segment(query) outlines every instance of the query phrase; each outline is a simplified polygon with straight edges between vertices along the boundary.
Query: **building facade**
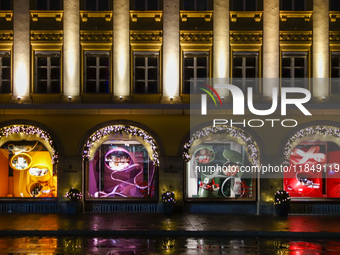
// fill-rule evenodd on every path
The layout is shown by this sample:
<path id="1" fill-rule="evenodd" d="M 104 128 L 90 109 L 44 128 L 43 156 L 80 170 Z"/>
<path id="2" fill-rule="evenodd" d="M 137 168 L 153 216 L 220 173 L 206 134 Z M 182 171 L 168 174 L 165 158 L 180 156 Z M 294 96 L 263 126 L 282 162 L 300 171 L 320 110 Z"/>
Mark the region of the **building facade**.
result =
<path id="1" fill-rule="evenodd" d="M 286 189 L 292 196 L 291 213 L 338 213 L 340 209 L 340 181 L 336 178 L 337 172 L 332 169 L 301 176 L 283 173 L 275 178 L 260 178 L 253 174 L 227 174 L 190 176 L 189 164 L 203 165 L 219 159 L 225 166 L 283 164 L 317 166 L 339 165 L 340 161 L 340 111 L 337 104 L 340 97 L 340 1 L 336 0 L 82 0 L 0 0 L 0 172 L 2 184 L 0 190 L 0 212 L 61 212 L 65 210 L 65 194 L 72 186 L 82 191 L 83 210 L 87 212 L 162 212 L 161 194 L 169 189 L 175 191 L 177 211 L 273 214 L 274 193 L 278 190 Z M 299 109 L 287 109 L 289 119 L 298 119 L 298 126 L 289 128 L 279 125 L 273 129 L 269 124 L 259 128 L 222 126 L 219 131 L 209 126 L 190 127 L 190 93 L 192 89 L 190 80 L 201 78 L 228 78 L 244 92 L 253 85 L 253 102 L 270 105 L 273 87 L 301 87 L 309 90 L 313 96 L 307 107 L 312 116 L 304 116 Z M 220 94 L 231 110 L 225 110 L 225 114 L 231 114 L 232 94 Z M 285 84 L 284 79 L 303 78 L 303 83 Z M 199 139 L 190 138 L 190 128 L 192 132 L 206 131 Z M 249 80 L 263 78 L 274 81 L 248 84 Z M 250 120 L 254 117 L 249 111 L 245 116 L 236 120 Z M 271 118 L 282 120 L 280 113 L 276 111 Z M 248 140 L 256 150 L 256 154 L 250 152 Z M 318 154 L 305 159 L 304 154 Z"/>

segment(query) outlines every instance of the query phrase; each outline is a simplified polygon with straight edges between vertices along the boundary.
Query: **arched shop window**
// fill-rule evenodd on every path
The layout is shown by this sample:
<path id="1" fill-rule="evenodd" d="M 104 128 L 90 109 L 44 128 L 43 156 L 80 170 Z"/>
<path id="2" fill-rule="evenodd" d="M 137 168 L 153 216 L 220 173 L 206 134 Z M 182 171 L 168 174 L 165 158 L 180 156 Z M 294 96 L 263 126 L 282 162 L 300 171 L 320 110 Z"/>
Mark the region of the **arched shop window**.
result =
<path id="1" fill-rule="evenodd" d="M 284 189 L 294 198 L 340 198 L 340 129 L 329 126 L 313 126 L 301 130 L 291 137 L 286 145 L 284 154 L 286 159 L 285 164 L 290 167 L 284 174 Z"/>
<path id="2" fill-rule="evenodd" d="M 186 161 L 186 198 L 190 200 L 199 199 L 229 199 L 233 201 L 255 200 L 255 193 L 256 189 L 255 174 L 250 170 L 259 166 L 259 150 L 255 140 L 242 130 L 238 128 L 226 126 L 205 127 L 201 131 L 195 132 L 189 142 L 185 146 L 184 157 Z"/>
<path id="3" fill-rule="evenodd" d="M 103 199 L 107 198 L 114 199 L 156 199 L 155 189 L 156 181 L 156 169 L 159 164 L 158 151 L 155 140 L 148 133 L 141 129 L 133 126 L 113 125 L 102 128 L 89 137 L 86 143 L 83 156 L 86 161 L 86 199 Z"/>
<path id="4" fill-rule="evenodd" d="M 35 126 L 23 125 L 14 125 L 1 128 L 0 131 L 0 178 L 1 182 L 0 189 L 0 198 L 50 198 L 57 197 L 57 153 L 55 149 L 55 144 L 48 133 Z"/>

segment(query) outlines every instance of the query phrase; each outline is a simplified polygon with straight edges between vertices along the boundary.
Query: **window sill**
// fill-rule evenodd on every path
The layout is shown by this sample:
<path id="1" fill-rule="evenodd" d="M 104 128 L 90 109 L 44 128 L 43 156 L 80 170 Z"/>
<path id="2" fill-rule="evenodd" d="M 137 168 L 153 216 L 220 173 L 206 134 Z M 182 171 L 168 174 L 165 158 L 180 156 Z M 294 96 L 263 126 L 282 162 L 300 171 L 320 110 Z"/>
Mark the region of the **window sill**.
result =
<path id="1" fill-rule="evenodd" d="M 206 11 L 187 11 L 181 10 L 180 13 L 181 20 L 182 22 L 186 22 L 188 18 L 204 18 L 205 21 L 210 22 L 213 14 L 213 12 L 212 10 Z"/>
<path id="2" fill-rule="evenodd" d="M 82 10 L 81 12 L 80 10 L 80 14 L 82 22 L 87 22 L 88 20 L 88 18 L 105 18 L 105 21 L 111 21 L 113 16 L 112 11 L 86 11 Z"/>
<path id="3" fill-rule="evenodd" d="M 1 11 L 0 12 L 0 16 L 1 18 L 5 18 L 6 21 L 12 21 L 13 15 L 13 11 L 11 10 L 6 11 L 8 10 L 3 10 Z"/>
<path id="4" fill-rule="evenodd" d="M 340 12 L 338 11 L 330 11 L 329 13 L 330 21 L 332 22 L 336 22 L 336 20 L 340 18 Z"/>
<path id="5" fill-rule="evenodd" d="M 261 21 L 263 12 L 261 11 L 230 11 L 230 16 L 231 22 L 236 22 L 238 18 L 253 18 L 255 22 L 259 22 Z"/>
<path id="6" fill-rule="evenodd" d="M 310 21 L 312 16 L 313 11 L 280 11 L 280 21 L 287 21 L 288 18 L 301 18 L 305 20 L 306 21 Z"/>
<path id="7" fill-rule="evenodd" d="M 31 19 L 35 22 L 39 20 L 39 18 L 55 18 L 56 21 L 62 21 L 63 13 L 63 11 L 61 10 L 46 11 L 34 10 L 35 11 L 30 11 Z"/>
<path id="8" fill-rule="evenodd" d="M 160 22 L 162 18 L 163 14 L 163 11 L 158 11 L 158 10 L 156 11 L 130 11 L 130 15 L 132 23 L 133 22 L 137 22 L 139 18 L 155 18 L 153 19 L 157 22 Z"/>

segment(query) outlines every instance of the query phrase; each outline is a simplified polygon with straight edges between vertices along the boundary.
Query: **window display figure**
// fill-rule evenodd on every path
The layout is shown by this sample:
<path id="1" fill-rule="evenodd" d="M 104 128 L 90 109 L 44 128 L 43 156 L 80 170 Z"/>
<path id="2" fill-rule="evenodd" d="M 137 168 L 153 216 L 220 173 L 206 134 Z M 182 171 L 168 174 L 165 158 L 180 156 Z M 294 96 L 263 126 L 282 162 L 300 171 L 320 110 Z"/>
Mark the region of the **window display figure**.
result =
<path id="1" fill-rule="evenodd" d="M 242 173 L 240 172 L 240 168 L 242 164 L 238 162 L 233 162 L 229 160 L 224 164 L 222 170 L 224 174 L 228 178 L 221 178 L 220 181 L 221 192 L 224 197 L 229 198 L 243 197 L 245 190 L 243 186 L 243 182 L 241 181 L 241 177 Z"/>

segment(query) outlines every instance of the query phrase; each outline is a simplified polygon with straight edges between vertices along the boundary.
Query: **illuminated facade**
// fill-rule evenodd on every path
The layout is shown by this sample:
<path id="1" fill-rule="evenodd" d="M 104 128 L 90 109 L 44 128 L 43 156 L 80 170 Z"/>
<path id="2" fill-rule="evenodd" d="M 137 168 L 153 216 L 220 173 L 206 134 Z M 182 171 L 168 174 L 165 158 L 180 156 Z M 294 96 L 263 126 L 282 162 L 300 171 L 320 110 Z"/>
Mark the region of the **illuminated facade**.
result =
<path id="1" fill-rule="evenodd" d="M 298 154 L 315 152 L 324 155 L 307 164 L 337 164 L 339 147 L 336 133 L 340 125 L 340 111 L 336 105 L 340 97 L 340 20 L 340 1 L 334 0 L 134 0 L 0 0 L 0 174 L 3 183 L 0 190 L 0 211 L 63 211 L 67 200 L 63 195 L 72 187 L 82 190 L 83 211 L 110 212 L 122 211 L 145 212 L 161 211 L 161 193 L 167 190 L 175 190 L 178 210 L 197 212 L 225 212 L 272 213 L 274 192 L 282 188 L 292 193 L 292 212 L 319 213 L 340 212 L 340 187 L 335 177 L 330 182 L 326 175 L 295 177 L 287 174 L 275 179 L 257 179 L 255 175 L 240 175 L 226 170 L 224 175 L 214 176 L 207 174 L 191 177 L 188 164 L 200 166 L 218 160 L 229 169 L 243 165 L 253 165 L 255 161 L 262 164 L 280 164 L 286 160 L 296 165 L 302 164 Z M 312 92 L 311 109 L 312 116 L 305 116 L 295 109 L 288 109 L 289 117 L 300 120 L 296 128 L 272 127 L 236 129 L 251 138 L 257 150 L 257 159 L 252 158 L 243 141 L 226 133 L 216 137 L 214 131 L 186 152 L 185 144 L 190 140 L 190 78 L 221 78 L 232 78 L 244 92 L 248 86 L 242 78 L 320 78 L 320 82 L 308 82 L 301 85 Z M 270 103 L 272 89 L 277 81 L 258 83 L 254 89 L 254 103 Z M 318 125 L 330 129 L 325 133 L 306 133 L 295 141 L 294 134 L 305 128 L 316 130 Z M 232 95 L 221 92 L 225 103 L 232 103 Z M 302 179 L 313 182 L 306 192 Z M 272 118 L 281 119 L 282 115 L 274 114 Z M 322 79 L 334 78 L 326 84 Z M 244 119 L 252 119 L 248 112 Z M 285 152 L 287 142 L 291 149 Z"/>

